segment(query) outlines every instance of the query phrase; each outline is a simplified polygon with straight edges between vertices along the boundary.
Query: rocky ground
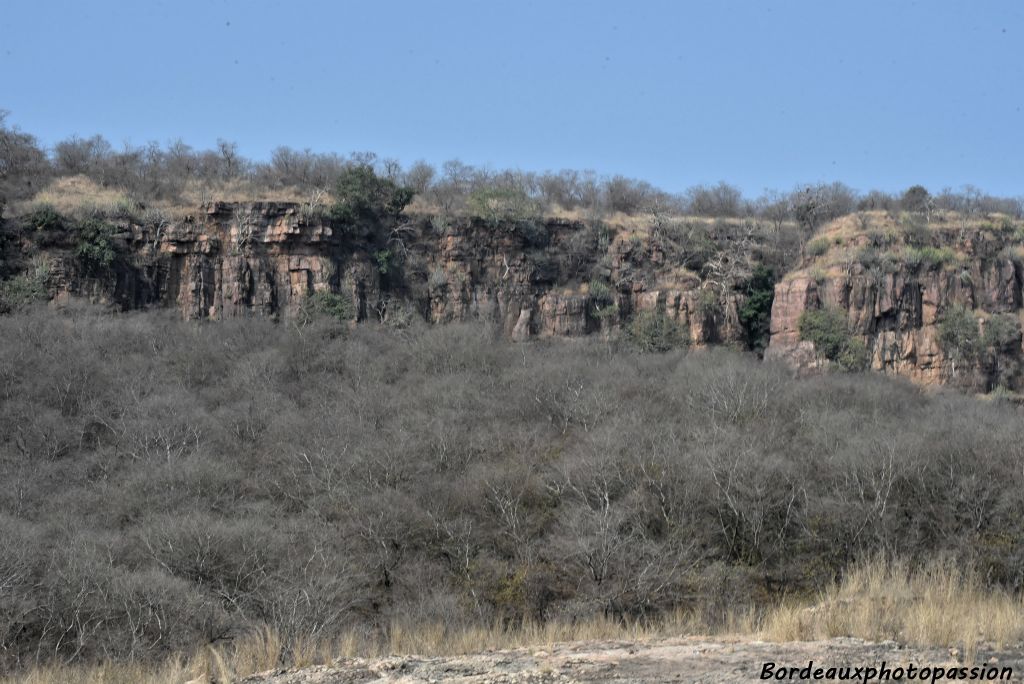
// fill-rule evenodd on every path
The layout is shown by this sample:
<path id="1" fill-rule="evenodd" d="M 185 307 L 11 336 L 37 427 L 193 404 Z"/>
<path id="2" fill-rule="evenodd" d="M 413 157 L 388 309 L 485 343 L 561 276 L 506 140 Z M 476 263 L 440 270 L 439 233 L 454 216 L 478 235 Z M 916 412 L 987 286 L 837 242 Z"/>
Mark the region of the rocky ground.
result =
<path id="1" fill-rule="evenodd" d="M 372 659 L 342 659 L 333 665 L 258 674 L 242 680 L 250 684 L 335 684 L 363 682 L 604 682 L 736 682 L 759 681 L 766 662 L 776 663 L 776 668 L 804 668 L 813 660 L 812 669 L 822 667 L 827 681 L 827 668 L 881 668 L 883 663 L 891 669 L 912 664 L 917 668 L 954 667 L 1013 668 L 1014 675 L 1024 671 L 1024 649 L 1006 653 L 983 649 L 968 663 L 957 650 L 905 648 L 893 642 L 873 643 L 845 637 L 826 641 L 775 643 L 725 638 L 713 640 L 689 637 L 640 642 L 588 642 L 559 644 L 547 649 L 497 651 L 454 657 L 395 656 Z M 799 672 L 791 681 L 800 681 Z"/>

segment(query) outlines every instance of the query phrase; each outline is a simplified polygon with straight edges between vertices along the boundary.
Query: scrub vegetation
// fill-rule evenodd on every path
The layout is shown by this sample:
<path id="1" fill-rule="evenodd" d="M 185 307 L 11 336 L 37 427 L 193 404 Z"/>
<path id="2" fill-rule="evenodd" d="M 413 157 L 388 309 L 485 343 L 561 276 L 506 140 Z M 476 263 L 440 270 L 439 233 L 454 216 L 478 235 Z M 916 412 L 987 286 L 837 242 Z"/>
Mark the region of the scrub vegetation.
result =
<path id="1" fill-rule="evenodd" d="M 1007 606 L 1005 634 L 1019 633 L 1023 496 L 1021 415 L 1010 403 L 932 392 L 876 375 L 836 373 L 798 379 L 786 368 L 732 351 L 672 349 L 590 339 L 512 344 L 486 326 L 349 327 L 333 313 L 342 303 L 324 300 L 295 325 L 245 319 L 198 325 L 155 313 L 111 315 L 91 309 L 27 309 L 0 319 L 0 662 L 4 671 L 119 663 L 125 668 L 156 668 L 191 657 L 222 659 L 233 670 L 318 659 L 326 653 L 472 647 L 594 632 L 746 630 L 797 636 L 832 629 L 860 634 L 858 625 L 771 612 L 816 602 L 869 558 L 896 559 L 896 576 L 911 578 L 942 561 L 969 597 L 993 596 Z M 918 634 L 915 627 L 884 623 L 877 635 Z M 958 633 L 916 639 L 955 642 Z"/>

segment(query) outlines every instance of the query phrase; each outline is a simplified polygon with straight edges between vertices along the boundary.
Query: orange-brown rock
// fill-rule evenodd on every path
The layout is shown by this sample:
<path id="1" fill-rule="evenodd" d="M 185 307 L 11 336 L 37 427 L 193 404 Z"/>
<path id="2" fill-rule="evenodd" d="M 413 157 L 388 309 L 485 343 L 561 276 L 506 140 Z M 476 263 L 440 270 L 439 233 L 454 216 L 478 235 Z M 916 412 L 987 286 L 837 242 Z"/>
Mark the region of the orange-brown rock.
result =
<path id="1" fill-rule="evenodd" d="M 952 243 L 953 235 L 938 233 L 934 239 L 956 246 L 956 258 L 942 264 L 898 262 L 888 265 L 889 273 L 854 262 L 838 268 L 833 260 L 830 270 L 820 268 L 821 260 L 810 259 L 776 286 L 771 321 L 771 339 L 765 358 L 782 360 L 800 369 L 813 368 L 823 363 L 811 342 L 799 339 L 799 319 L 806 310 L 829 307 L 843 312 L 851 334 L 863 340 L 870 353 L 870 367 L 877 371 L 904 377 L 928 386 L 953 381 L 987 391 L 999 383 L 1020 390 L 1021 377 L 992 375 L 1000 367 L 1006 371 L 1005 357 L 1016 364 L 1024 348 L 992 350 L 977 354 L 968 368 L 955 369 L 949 354 L 938 341 L 943 316 L 955 306 L 969 310 L 982 332 L 985 319 L 993 314 L 1009 314 L 1021 321 L 1024 272 L 1007 250 L 1007 237 L 979 229 L 960 242 Z M 816 277 L 811 274 L 818 265 Z"/>
<path id="2" fill-rule="evenodd" d="M 85 275 L 76 271 L 70 250 L 54 253 L 60 275 L 50 286 L 59 301 L 79 297 L 131 308 L 171 306 L 188 319 L 222 319 L 242 316 L 293 317 L 308 294 L 323 290 L 348 294 L 359 320 L 386 321 L 398 311 L 414 312 L 435 324 L 478 319 L 493 322 L 516 340 L 537 336 L 579 336 L 616 329 L 636 311 L 656 307 L 688 327 L 695 345 L 741 340 L 735 294 L 720 295 L 708 289 L 698 276 L 670 262 L 663 249 L 636 233 L 610 231 L 606 245 L 591 239 L 593 227 L 582 222 L 552 219 L 537 223 L 488 223 L 473 219 L 453 219 L 439 229 L 427 218 L 410 219 L 398 233 L 370 237 L 353 235 L 320 215 L 305 212 L 296 204 L 265 202 L 231 204 L 216 201 L 180 220 L 159 226 L 124 225 L 123 256 L 113 273 Z M 598 318 L 586 285 L 596 277 L 606 281 L 617 304 Z"/>

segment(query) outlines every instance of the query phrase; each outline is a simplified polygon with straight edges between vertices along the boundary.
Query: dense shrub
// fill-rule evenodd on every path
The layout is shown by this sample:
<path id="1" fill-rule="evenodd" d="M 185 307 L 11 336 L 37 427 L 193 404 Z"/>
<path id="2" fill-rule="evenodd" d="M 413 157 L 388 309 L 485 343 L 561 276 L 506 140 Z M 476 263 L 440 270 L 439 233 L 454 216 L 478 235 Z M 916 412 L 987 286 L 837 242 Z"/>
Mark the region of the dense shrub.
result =
<path id="1" fill-rule="evenodd" d="M 593 280 L 589 283 L 588 292 L 588 302 L 590 315 L 599 320 L 610 318 L 618 314 L 618 310 L 615 293 L 608 284 L 601 280 Z"/>
<path id="2" fill-rule="evenodd" d="M 984 345 L 997 351 L 1002 351 L 1009 347 L 1015 347 L 1021 341 L 1021 329 L 1018 317 L 1012 314 L 994 314 L 985 322 L 982 340 Z"/>
<path id="3" fill-rule="evenodd" d="M 471 213 L 494 225 L 509 221 L 522 221 L 536 218 L 541 214 L 541 210 L 537 203 L 528 196 L 525 191 L 519 188 L 483 187 L 471 192 L 468 201 L 468 206 Z"/>
<path id="4" fill-rule="evenodd" d="M 112 225 L 98 218 L 89 218 L 76 225 L 75 254 L 80 263 L 88 274 L 109 268 L 113 263 L 117 255 L 114 239 L 115 229 Z"/>
<path id="5" fill-rule="evenodd" d="M 630 321 L 627 331 L 627 337 L 634 347 L 644 352 L 666 352 L 679 347 L 684 346 L 688 343 L 688 336 L 684 327 L 670 317 L 662 309 L 638 311 Z"/>
<path id="6" fill-rule="evenodd" d="M 953 250 L 947 247 L 938 248 L 930 246 L 925 246 L 919 248 L 911 247 L 905 248 L 900 256 L 900 258 L 912 267 L 920 266 L 926 269 L 939 268 L 956 262 L 957 256 Z"/>
<path id="7" fill-rule="evenodd" d="M 362 224 L 377 225 L 386 220 L 396 218 L 411 200 L 413 195 L 411 188 L 400 186 L 390 179 L 378 177 L 371 166 L 364 165 L 356 165 L 342 172 L 334 187 L 335 203 L 331 208 L 330 213 L 333 219 L 342 223 L 351 225 Z"/>
<path id="8" fill-rule="evenodd" d="M 657 354 L 614 354 L 598 339 L 512 345 L 487 327 L 459 325 L 391 331 L 387 326 L 360 327 L 343 336 L 332 326 L 295 327 L 248 319 L 199 326 L 152 313 L 115 317 L 78 310 L 64 314 L 43 310 L 0 318 L 0 611 L 0 666 L 7 670 L 43 657 L 73 662 L 101 658 L 142 659 L 236 638 L 265 623 L 290 643 L 355 630 L 373 637 L 397 619 L 452 626 L 607 615 L 641 620 L 683 607 L 715 612 L 748 601 L 815 591 L 860 557 L 899 553 L 923 563 L 942 554 L 975 566 L 992 582 L 1019 590 L 1024 582 L 1015 540 L 1024 532 L 1022 417 L 1009 406 L 932 392 L 869 374 L 795 379 L 787 369 L 723 350 Z"/>
<path id="9" fill-rule="evenodd" d="M 805 310 L 798 320 L 799 335 L 802 340 L 810 341 L 814 344 L 816 353 L 822 357 L 834 362 L 843 370 L 854 371 L 864 370 L 869 366 L 870 358 L 869 351 L 863 341 L 853 336 L 842 311 L 830 308 Z"/>
<path id="10" fill-rule="evenodd" d="M 771 309 L 774 298 L 774 288 L 777 278 L 773 270 L 760 264 L 754 270 L 753 274 L 740 288 L 745 298 L 738 311 L 739 320 L 744 332 L 744 339 L 748 349 L 761 354 L 768 345 L 770 334 Z"/>
<path id="11" fill-rule="evenodd" d="M 953 305 L 942 316 L 939 321 L 937 341 L 951 364 L 950 370 L 955 377 L 959 368 L 973 364 L 977 359 L 981 351 L 981 338 L 976 317 L 965 307 L 958 305 Z"/>
<path id="12" fill-rule="evenodd" d="M 345 322 L 353 320 L 355 316 L 355 311 L 353 303 L 350 297 L 343 293 L 337 293 L 326 291 L 317 291 L 307 296 L 302 305 L 299 314 L 299 321 L 307 322 L 322 317 L 341 322 Z"/>
<path id="13" fill-rule="evenodd" d="M 907 189 L 903 194 L 900 200 L 900 206 L 905 211 L 915 213 L 923 213 L 930 209 L 932 205 L 932 199 L 927 189 L 920 185 L 914 185 Z"/>
<path id="14" fill-rule="evenodd" d="M 66 226 L 67 220 L 53 207 L 49 205 L 44 205 L 36 208 L 22 217 L 22 223 L 34 230 L 44 231 L 47 230 L 58 230 Z"/>
<path id="15" fill-rule="evenodd" d="M 742 192 L 734 186 L 729 185 L 723 181 L 715 186 L 698 186 L 690 189 L 687 193 L 690 213 L 703 216 L 726 217 L 739 217 L 744 211 Z"/>
<path id="16" fill-rule="evenodd" d="M 37 272 L 20 274 L 8 280 L 0 281 L 0 314 L 23 310 L 33 304 L 45 301 L 48 295 L 46 287 L 46 274 Z"/>

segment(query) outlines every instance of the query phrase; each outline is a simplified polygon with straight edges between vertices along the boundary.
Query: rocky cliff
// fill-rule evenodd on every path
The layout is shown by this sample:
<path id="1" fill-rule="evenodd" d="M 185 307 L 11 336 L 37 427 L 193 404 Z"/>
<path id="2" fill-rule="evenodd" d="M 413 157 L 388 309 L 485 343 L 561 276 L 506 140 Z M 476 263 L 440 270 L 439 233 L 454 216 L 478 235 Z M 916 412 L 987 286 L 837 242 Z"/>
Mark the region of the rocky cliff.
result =
<path id="1" fill-rule="evenodd" d="M 782 359 L 799 368 L 813 368 L 831 363 L 800 330 L 801 317 L 808 311 L 828 309 L 840 312 L 851 336 L 865 343 L 870 368 L 928 385 L 952 381 L 982 392 L 999 388 L 1021 390 L 1021 327 L 1024 278 L 1021 224 L 1003 217 L 970 220 L 953 215 L 894 218 L 879 212 L 841 219 L 808 243 L 803 261 L 776 285 L 771 321 L 771 341 L 765 357 Z M 953 320 L 967 322 L 958 330 L 952 329 Z"/>
<path id="2" fill-rule="evenodd" d="M 801 331 L 801 319 L 809 310 L 839 312 L 851 339 L 860 340 L 870 368 L 928 385 L 953 381 L 978 391 L 1023 389 L 1021 322 L 1024 312 L 1024 223 L 1001 216 L 969 218 L 947 213 L 928 216 L 874 212 L 847 216 L 819 230 L 806 245 L 798 226 L 768 227 L 744 220 L 653 219 L 622 224 L 561 219 L 488 221 L 467 217 L 406 216 L 386 229 L 358 230 L 294 203 L 217 203 L 166 221 L 110 220 L 110 261 L 100 268 L 83 265 L 82 231 L 56 225 L 8 221 L 0 237 L 0 277 L 35 270 L 43 274 L 40 288 L 56 303 L 82 298 L 127 309 L 168 306 L 190 320 L 261 316 L 287 320 L 303 315 L 303 306 L 315 292 L 338 293 L 349 303 L 353 320 L 401 325 L 417 317 L 432 323 L 484 320 L 497 324 L 511 337 L 615 335 L 642 311 L 656 311 L 681 325 L 695 345 L 722 344 L 755 349 L 760 342 L 752 328 L 752 279 L 758 265 L 770 267 L 779 280 L 760 305 L 771 308 L 768 356 L 806 370 L 836 362 Z M 968 319 L 973 330 L 943 331 L 952 311 Z"/>
<path id="3" fill-rule="evenodd" d="M 81 298 L 129 309 L 170 306 L 189 319 L 221 319 L 240 316 L 296 317 L 310 294 L 326 290 L 349 297 L 355 320 L 398 323 L 415 315 L 433 323 L 481 319 L 495 322 L 517 340 L 538 336 L 575 336 L 614 331 L 640 310 L 658 310 L 687 328 L 693 344 L 742 343 L 745 336 L 737 314 L 745 295 L 735 288 L 755 258 L 753 250 L 763 243 L 741 222 L 693 222 L 665 227 L 625 227 L 573 220 L 487 221 L 465 218 L 411 217 L 383 232 L 369 233 L 334 224 L 325 215 L 307 212 L 297 203 L 211 203 L 171 221 L 145 222 L 128 219 L 114 221 L 111 242 L 116 258 L 104 268 L 83 268 L 76 231 L 63 228 L 8 227 L 8 271 L 26 270 L 32 260 L 46 260 L 45 286 L 50 298 L 59 303 Z M 734 266 L 723 269 L 721 263 L 728 250 Z"/>

